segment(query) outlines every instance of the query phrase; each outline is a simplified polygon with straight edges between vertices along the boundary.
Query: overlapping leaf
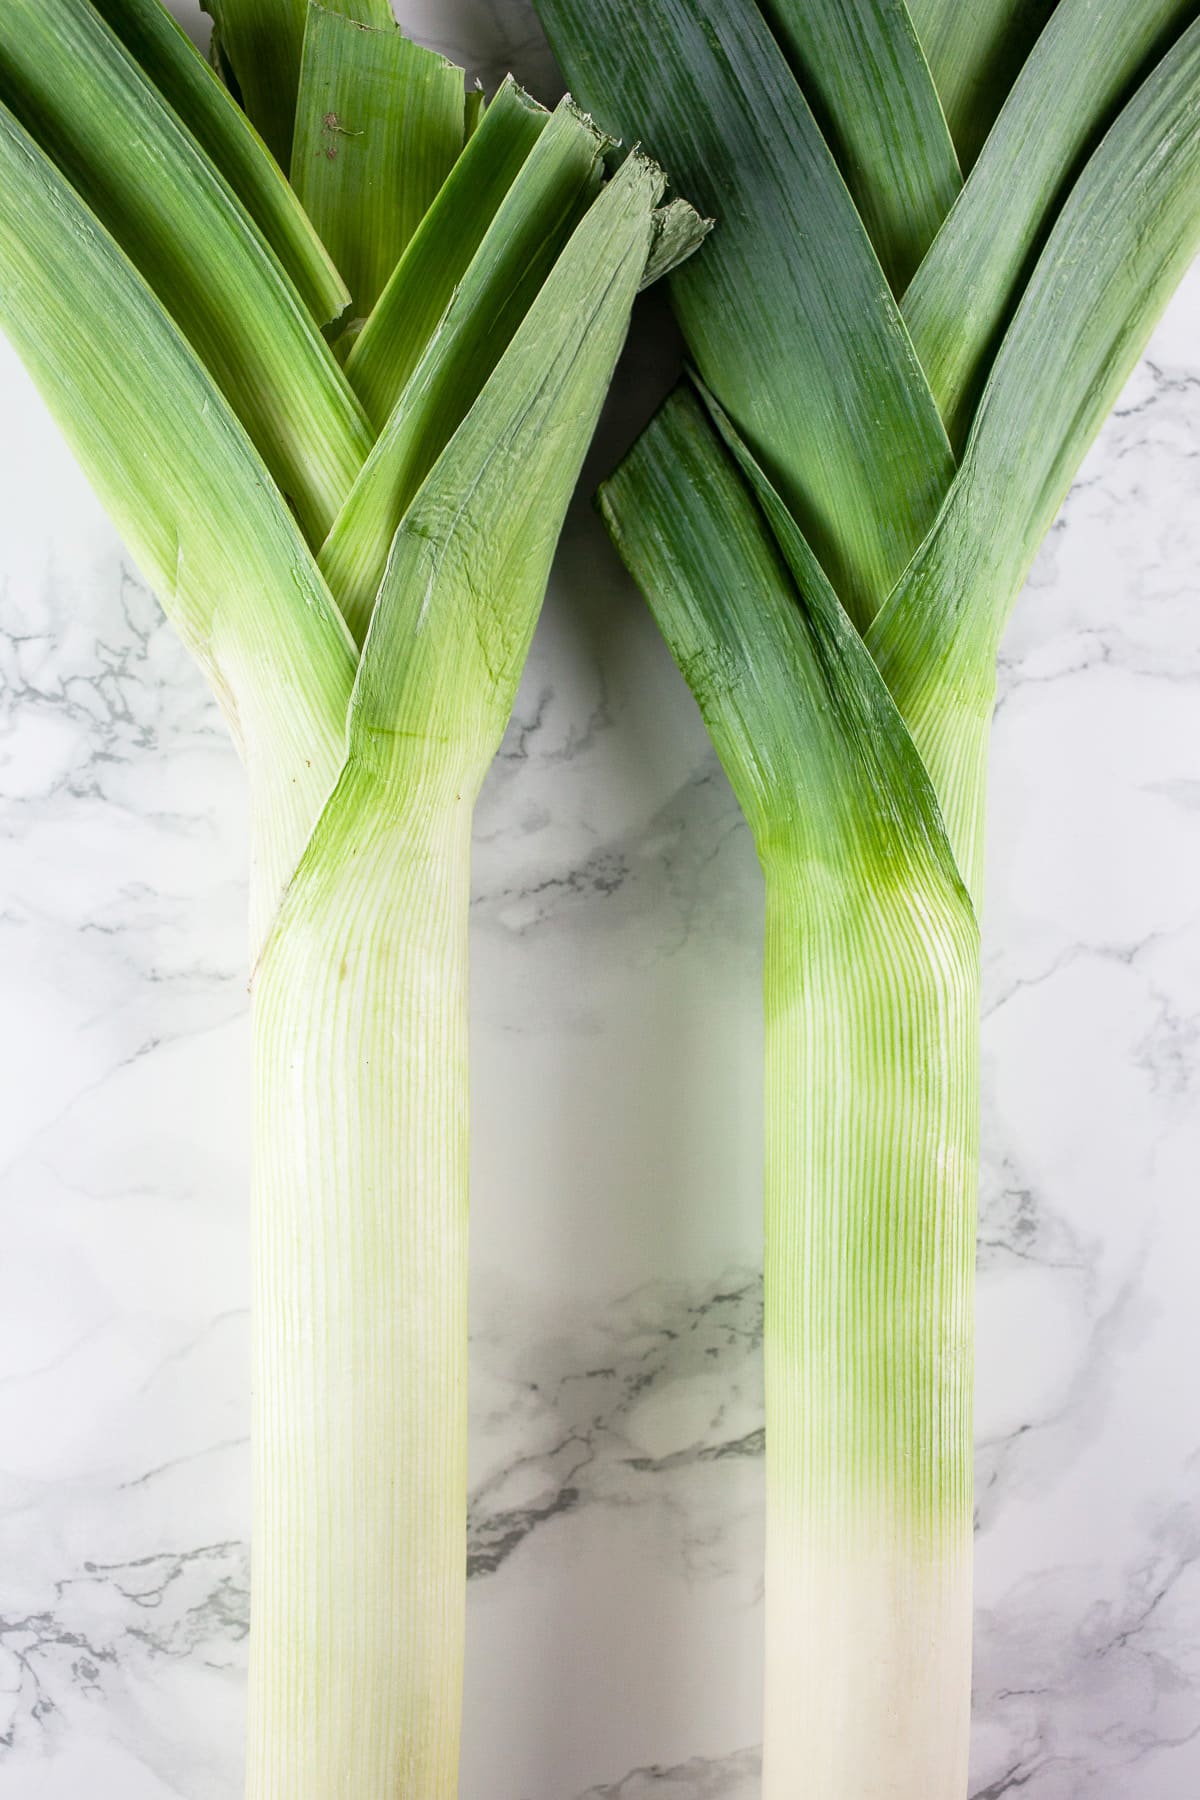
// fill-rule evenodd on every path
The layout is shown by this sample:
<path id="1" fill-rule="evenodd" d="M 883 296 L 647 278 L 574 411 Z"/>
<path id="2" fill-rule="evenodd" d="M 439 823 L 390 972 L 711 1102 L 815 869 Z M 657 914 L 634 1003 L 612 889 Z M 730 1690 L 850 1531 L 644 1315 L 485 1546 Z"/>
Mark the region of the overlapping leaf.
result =
<path id="1" fill-rule="evenodd" d="M 1000 633 L 1030 563 L 1090 442 L 1119 394 L 1167 301 L 1200 244 L 1200 30 L 1200 21 L 1187 30 L 1144 82 L 1092 156 L 1062 209 L 1001 345 L 967 445 L 962 469 L 935 527 L 868 634 L 868 642 L 916 737 L 938 789 L 964 868 L 978 884 L 982 823 L 976 743 L 987 723 Z"/>
<path id="2" fill-rule="evenodd" d="M 902 311 L 954 444 L 962 449 L 985 377 L 1002 335 L 1057 212 L 1086 159 L 1125 101 L 1197 11 L 1196 0 L 1061 0 L 1008 97 L 964 191 L 903 298 Z"/>
<path id="3" fill-rule="evenodd" d="M 245 756 L 256 796 L 264 892 L 280 890 L 338 766 L 355 661 L 351 640 L 295 522 L 225 399 L 141 277 L 60 174 L 5 108 L 0 110 L 0 323 L 28 367 L 70 445 L 182 636 L 206 669 Z"/>
<path id="4" fill-rule="evenodd" d="M 871 618 L 929 528 L 954 470 L 938 412 L 862 222 L 803 95 L 762 17 L 748 0 L 590 0 L 540 0 L 540 12 L 575 93 L 605 128 L 629 142 L 639 138 L 669 169 L 681 193 L 719 224 L 710 241 L 672 280 L 673 302 L 696 365 L 784 497 L 848 610 L 861 627 Z"/>
<path id="5" fill-rule="evenodd" d="M 463 72 L 405 37 L 389 16 L 382 25 L 365 22 L 315 0 L 309 0 L 291 160 L 291 183 L 351 291 L 355 315 L 366 316 L 390 278 L 404 250 L 460 154 L 464 138 Z"/>
<path id="6" fill-rule="evenodd" d="M 121 245 L 209 368 L 314 541 L 321 541 L 370 449 L 371 435 L 365 416 L 302 300 L 243 205 L 88 0 L 6 0 L 0 11 L 0 95 L 59 166 L 76 191 Z"/>
<path id="7" fill-rule="evenodd" d="M 879 303 L 848 279 L 832 208 L 791 216 L 762 171 L 796 153 L 768 143 L 757 160 L 742 150 L 779 123 L 773 86 L 746 79 L 763 12 L 775 22 L 863 207 L 865 187 L 845 146 L 862 133 L 903 132 L 914 156 L 928 143 L 927 129 L 879 99 L 880 71 L 848 29 L 871 9 L 843 0 L 794 7 L 782 0 L 735 0 L 714 7 L 691 0 L 656 0 L 636 10 L 640 28 L 590 39 L 583 0 L 538 0 L 570 79 L 609 107 L 627 80 L 679 167 L 707 160 L 718 172 L 697 190 L 718 216 L 713 245 L 676 285 L 677 312 L 717 418 L 809 610 L 832 579 L 924 757 L 966 879 L 978 889 L 987 724 L 999 630 L 1075 469 L 1200 238 L 1200 81 L 1195 0 L 1156 0 L 1128 9 L 1099 0 L 1062 0 L 1056 11 L 1040 0 L 986 0 L 972 8 L 917 0 L 909 8 L 965 167 L 975 164 L 907 289 L 903 308 L 964 462 L 950 478 L 936 458 L 941 497 L 935 521 L 927 513 L 928 486 L 893 467 L 877 479 L 921 539 L 881 610 L 864 607 L 827 547 L 842 519 L 861 526 L 861 480 L 889 455 L 898 419 L 895 391 L 872 379 L 872 431 L 863 415 L 857 471 L 829 457 L 825 403 L 856 405 L 845 359 L 879 325 Z M 684 450 L 662 423 L 609 488 L 608 512 L 622 546 L 662 612 L 666 562 L 651 555 L 634 520 L 640 505 L 650 508 L 660 544 L 695 575 L 719 560 L 710 510 L 680 482 L 669 527 L 663 501 L 669 452 Z M 721 565 L 743 597 L 764 582 L 762 644 L 747 625 L 735 654 L 753 688 L 771 656 L 772 583 L 745 544 Z M 827 457 L 830 510 L 823 521 L 789 473 L 760 421 L 786 395 L 797 458 Z M 837 323 L 810 306 L 802 343 L 788 308 L 820 288 L 842 309 Z M 902 36 L 906 19 L 872 14 L 876 46 L 886 23 Z M 733 513 L 751 502 L 734 500 L 727 475 L 720 490 Z M 893 89 L 911 98 L 912 63 Z M 789 794 L 779 791 L 769 811 L 788 814 Z M 856 88 L 845 75 L 857 53 L 862 78 Z M 724 633 L 712 619 L 713 654 Z M 775 324 L 760 316 L 767 295 Z"/>
<path id="8" fill-rule="evenodd" d="M 764 0 L 763 11 L 784 49 L 841 170 L 894 292 L 901 295 L 963 184 L 958 161 L 933 80 L 903 0 L 771 0 Z"/>
<path id="9" fill-rule="evenodd" d="M 326 248 L 275 160 L 216 72 L 159 0 L 95 0 L 97 9 L 248 210 L 320 325 L 341 315 L 350 300 L 348 292 Z"/>

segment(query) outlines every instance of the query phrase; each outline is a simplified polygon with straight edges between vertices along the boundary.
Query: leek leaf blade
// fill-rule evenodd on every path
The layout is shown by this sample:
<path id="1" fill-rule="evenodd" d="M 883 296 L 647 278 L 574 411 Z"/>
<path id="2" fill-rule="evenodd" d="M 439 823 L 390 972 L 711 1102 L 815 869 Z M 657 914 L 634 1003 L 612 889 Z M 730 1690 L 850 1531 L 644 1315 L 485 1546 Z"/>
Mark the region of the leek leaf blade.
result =
<path id="1" fill-rule="evenodd" d="M 464 92 L 462 71 L 405 37 L 389 17 L 383 26 L 350 17 L 333 7 L 309 0 L 291 163 L 291 183 L 351 291 L 355 316 L 368 314 L 463 148 Z"/>
<path id="2" fill-rule="evenodd" d="M 935 527 L 872 627 L 867 640 L 931 770 L 961 865 L 977 891 L 982 855 L 981 765 L 1000 634 L 1031 562 L 1088 447 L 1140 354 L 1167 300 L 1200 245 L 1200 25 L 1198 20 L 1181 37 L 1134 95 L 1091 157 L 1060 213 L 1001 346 L 983 394 L 957 479 Z"/>
<path id="3" fill-rule="evenodd" d="M 470 264 L 503 199 L 548 122 L 550 114 L 530 99 L 510 78 L 503 83 L 411 240 L 386 286 L 353 343 L 345 364 L 347 375 L 377 428 L 382 428 Z"/>
<path id="4" fill-rule="evenodd" d="M 357 639 L 364 636 L 396 528 L 419 487 L 495 367 L 571 233 L 599 189 L 606 140 L 565 100 L 535 145 L 501 203 L 444 316 L 378 438 L 319 555 L 320 565 Z"/>
<path id="5" fill-rule="evenodd" d="M 890 591 L 934 517 L 954 468 L 937 409 L 861 221 L 791 72 L 756 10 L 737 0 L 647 0 L 632 9 L 621 0 L 538 0 L 538 10 L 574 91 L 603 127 L 630 140 L 641 137 L 691 203 L 718 223 L 704 251 L 671 278 L 672 300 L 697 368 L 780 491 L 853 618 L 863 625 Z"/>
<path id="6" fill-rule="evenodd" d="M 1057 0 L 908 0 L 908 8 L 935 82 L 964 173 L 971 169 L 1002 105 L 1043 26 L 1054 10 Z"/>
<path id="7" fill-rule="evenodd" d="M 1133 91 L 1196 12 L 1195 0 L 1144 0 L 1132 7 L 1124 0 L 1060 0 L 1003 107 L 962 194 L 904 296 L 901 308 L 953 443 L 961 451 L 992 357 L 1061 203 L 1086 158 Z"/>
<path id="8" fill-rule="evenodd" d="M 340 763 L 355 657 L 345 627 L 292 517 L 228 404 L 141 278 L 51 163 L 6 110 L 0 107 L 0 324 L 25 363 L 76 456 L 181 636 L 206 670 L 245 758 L 254 792 L 262 906 L 272 910 Z"/>
<path id="9" fill-rule="evenodd" d="M 847 880 L 860 879 L 864 859 L 878 880 L 911 876 L 914 856 L 925 867 L 925 878 L 966 900 L 929 780 L 903 721 L 864 644 L 811 554 L 786 557 L 765 515 L 698 398 L 682 386 L 674 392 L 600 491 L 601 512 L 621 554 L 647 595 L 662 633 L 696 699 L 765 861 L 784 856 L 847 870 Z"/>
<path id="10" fill-rule="evenodd" d="M 283 169 L 289 165 L 308 0 L 204 0 L 205 9 L 212 15 L 222 58 L 233 71 L 245 109 Z"/>
<path id="11" fill-rule="evenodd" d="M 958 162 L 934 84 L 903 0 L 829 0 L 815 7 L 806 0 L 766 0 L 762 9 L 785 51 L 845 179 L 894 293 L 901 295 L 963 185 Z"/>
<path id="12" fill-rule="evenodd" d="M 372 438 L 365 416 L 303 302 L 238 200 L 87 0 L 8 0 L 0 10 L 0 93 L 134 262 L 216 378 L 315 543 L 323 537 L 365 459 Z"/>

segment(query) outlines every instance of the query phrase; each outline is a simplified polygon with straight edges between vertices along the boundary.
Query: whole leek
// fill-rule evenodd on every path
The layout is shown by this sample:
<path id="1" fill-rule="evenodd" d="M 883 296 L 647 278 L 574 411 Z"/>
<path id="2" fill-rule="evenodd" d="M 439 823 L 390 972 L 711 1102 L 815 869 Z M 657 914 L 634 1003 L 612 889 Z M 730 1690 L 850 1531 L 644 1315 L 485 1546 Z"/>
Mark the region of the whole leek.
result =
<path id="1" fill-rule="evenodd" d="M 507 721 L 566 507 L 643 279 L 697 242 L 699 221 L 658 207 L 663 177 L 639 155 L 602 187 L 603 137 L 568 101 L 551 117 L 508 82 L 481 122 L 458 69 L 401 37 L 386 5 L 220 0 L 223 51 L 254 114 L 248 118 L 156 0 L 8 0 L 0 10 L 0 320 L 174 623 L 207 672 L 246 763 L 252 806 L 251 954 L 255 1053 L 253 1537 L 247 1793 L 255 1800 L 449 1800 L 456 1794 L 465 1581 L 467 1109 L 466 968 L 471 806 Z M 296 143 L 289 185 L 254 125 L 282 152 Z"/>
<path id="2" fill-rule="evenodd" d="M 1085 450 L 1200 241 L 1200 27 L 1187 0 L 978 0 L 548 0 L 536 1 L 572 86 L 608 130 L 637 129 L 717 225 L 710 247 L 672 280 L 673 302 L 694 367 L 601 492 L 603 514 L 695 696 L 753 832 L 767 882 L 765 1314 L 768 1485 L 764 1800 L 963 1800 L 970 1681 L 972 1293 L 976 1167 L 978 924 L 987 740 L 999 640 L 1008 611 Z"/>

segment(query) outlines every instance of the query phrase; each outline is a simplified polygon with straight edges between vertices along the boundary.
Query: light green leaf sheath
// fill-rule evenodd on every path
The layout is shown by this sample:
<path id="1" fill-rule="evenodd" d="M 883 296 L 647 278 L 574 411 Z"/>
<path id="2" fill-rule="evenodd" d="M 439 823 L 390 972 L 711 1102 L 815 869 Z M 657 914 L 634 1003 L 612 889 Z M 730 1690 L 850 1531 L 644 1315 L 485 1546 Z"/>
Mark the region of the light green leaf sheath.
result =
<path id="1" fill-rule="evenodd" d="M 1085 160 L 1130 95 L 1197 11 L 1193 0 L 1061 0 L 1006 100 L 963 194 L 903 297 L 902 311 L 953 442 L 961 450 L 998 344 L 1059 208 Z"/>
<path id="2" fill-rule="evenodd" d="M 424 478 L 491 373 L 575 225 L 595 195 L 601 179 L 605 139 L 565 100 L 525 162 L 502 202 L 447 311 L 381 433 L 320 554 L 320 565 L 357 639 L 364 635 L 396 528 Z"/>
<path id="3" fill-rule="evenodd" d="M 509 78 L 502 84 L 486 114 L 413 237 L 346 358 L 346 373 L 377 429 L 386 422 L 492 222 L 498 208 L 548 122 L 550 115 Z"/>
<path id="4" fill-rule="evenodd" d="M 1046 21 L 1054 11 L 1056 0 L 908 0 L 908 8 L 930 67 L 964 172 L 969 172 L 1004 101 Z"/>
<path id="5" fill-rule="evenodd" d="M 350 296 L 316 230 L 261 138 L 210 65 L 159 0 L 94 0 L 96 7 L 250 213 L 320 325 L 342 314 Z"/>
<path id="6" fill-rule="evenodd" d="M 981 876 L 984 754 L 1000 634 L 1026 573 L 1083 456 L 1138 358 L 1171 292 L 1200 245 L 1200 21 L 1189 28 L 1141 87 L 1096 149 L 1063 207 L 1002 345 L 978 410 L 960 474 L 936 526 L 869 634 L 869 645 L 912 730 L 938 791 L 952 843 L 974 892 Z"/>
<path id="7" fill-rule="evenodd" d="M 766 0 L 762 10 L 786 53 L 849 188 L 894 293 L 901 295 L 963 184 L 959 166 L 934 83 L 903 0 Z"/>
<path id="8" fill-rule="evenodd" d="M 697 368 L 785 499 L 847 609 L 860 627 L 874 615 L 928 529 L 954 470 L 939 416 L 862 223 L 783 56 L 755 9 L 743 0 L 647 0 L 633 8 L 618 0 L 541 0 L 539 11 L 576 95 L 607 131 L 647 144 L 691 202 L 720 222 L 703 252 L 672 277 L 672 298 Z"/>
<path id="9" fill-rule="evenodd" d="M 389 16 L 382 29 L 310 0 L 300 79 L 291 168 L 291 182 L 351 291 L 355 315 L 369 313 L 463 148 L 464 135 L 463 73 L 438 55 L 406 39 Z"/>
<path id="10" fill-rule="evenodd" d="M 82 466 L 183 638 L 207 672 L 248 765 L 255 802 L 257 885 L 263 897 L 254 928 L 260 936 L 341 760 L 346 706 L 354 673 L 353 645 L 291 515 L 222 396 L 135 270 L 11 115 L 0 108 L 0 322 L 31 373 Z"/>
<path id="11" fill-rule="evenodd" d="M 695 399 L 678 390 L 601 492 L 602 511 L 695 697 L 755 836 L 768 887 L 764 992 L 766 1044 L 765 1326 L 768 1506 L 765 1796 L 878 1796 L 881 1760 L 896 1794 L 962 1795 L 970 1676 L 971 1308 L 974 1250 L 977 933 L 923 766 L 872 661 L 826 583 L 799 588 L 763 516 Z M 902 1747 L 878 1726 L 903 1719 Z"/>
<path id="12" fill-rule="evenodd" d="M 53 157 L 82 198 L 112 233 L 183 330 L 235 408 L 312 541 L 323 538 L 365 459 L 372 438 L 365 417 L 304 304 L 240 203 L 87 0 L 6 0 L 0 11 L 0 94 Z"/>

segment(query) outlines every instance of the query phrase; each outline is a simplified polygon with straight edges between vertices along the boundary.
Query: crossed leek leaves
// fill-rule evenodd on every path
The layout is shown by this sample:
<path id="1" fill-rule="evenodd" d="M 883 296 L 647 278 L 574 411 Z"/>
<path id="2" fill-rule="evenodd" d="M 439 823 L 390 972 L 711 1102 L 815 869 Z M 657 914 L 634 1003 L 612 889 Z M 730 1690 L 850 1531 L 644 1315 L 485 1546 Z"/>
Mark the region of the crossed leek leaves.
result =
<path id="1" fill-rule="evenodd" d="M 603 127 L 637 133 L 719 230 L 670 285 L 694 369 L 603 493 L 605 515 L 684 669 L 753 668 L 732 709 L 725 683 L 697 681 L 698 698 L 752 824 L 781 809 L 788 780 L 803 780 L 804 742 L 794 744 L 783 770 L 768 766 L 773 711 L 796 714 L 797 684 L 820 705 L 797 728 L 890 744 L 883 770 L 859 756 L 867 805 L 901 806 L 913 831 L 943 835 L 971 896 L 979 896 L 986 738 L 1000 635 L 1012 603 L 1079 464 L 1200 242 L 1200 23 L 1192 0 L 747 0 L 535 0 L 569 82 Z M 736 594 L 715 592 L 713 554 L 730 539 L 730 505 L 752 544 Z M 763 640 L 783 617 L 791 647 L 774 657 Z M 692 472 L 683 496 L 672 478 L 683 456 Z"/>
<path id="2" fill-rule="evenodd" d="M 386 763 L 389 742 L 466 731 L 498 744 L 535 621 L 561 521 L 640 287 L 693 248 L 705 229 L 687 206 L 659 207 L 664 177 L 639 155 L 604 184 L 606 140 L 569 100 L 548 114 L 509 79 L 488 106 L 448 61 L 404 38 L 386 0 L 219 0 L 211 67 L 158 0 L 6 0 L 0 11 L 0 320 L 138 563 L 213 683 L 249 770 L 255 835 L 251 944 L 259 950 L 322 807 L 348 757 Z M 425 580 L 412 581 L 412 544 L 424 545 Z"/>

